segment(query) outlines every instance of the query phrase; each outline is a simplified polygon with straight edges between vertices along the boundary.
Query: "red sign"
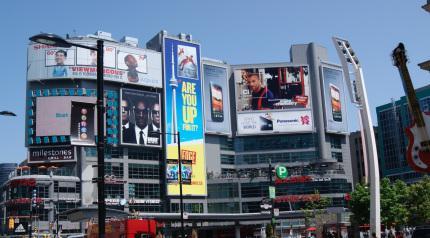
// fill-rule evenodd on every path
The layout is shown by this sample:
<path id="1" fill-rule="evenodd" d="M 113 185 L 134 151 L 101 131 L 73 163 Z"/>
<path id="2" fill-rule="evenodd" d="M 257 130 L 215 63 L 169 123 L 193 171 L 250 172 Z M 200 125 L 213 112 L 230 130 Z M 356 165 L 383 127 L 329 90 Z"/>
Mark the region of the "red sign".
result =
<path id="1" fill-rule="evenodd" d="M 36 180 L 32 178 L 30 179 L 21 179 L 13 180 L 11 181 L 9 186 L 12 187 L 25 186 L 34 187 L 36 184 Z"/>
<path id="2" fill-rule="evenodd" d="M 319 201 L 321 198 L 319 194 L 309 194 L 307 195 L 291 195 L 279 196 L 274 199 L 274 203 L 291 202 L 315 201 Z"/>
<path id="3" fill-rule="evenodd" d="M 312 177 L 308 176 L 296 176 L 294 177 L 290 177 L 283 179 L 276 179 L 275 182 L 276 186 L 277 184 L 290 183 L 301 183 L 314 181 L 312 179 Z"/>

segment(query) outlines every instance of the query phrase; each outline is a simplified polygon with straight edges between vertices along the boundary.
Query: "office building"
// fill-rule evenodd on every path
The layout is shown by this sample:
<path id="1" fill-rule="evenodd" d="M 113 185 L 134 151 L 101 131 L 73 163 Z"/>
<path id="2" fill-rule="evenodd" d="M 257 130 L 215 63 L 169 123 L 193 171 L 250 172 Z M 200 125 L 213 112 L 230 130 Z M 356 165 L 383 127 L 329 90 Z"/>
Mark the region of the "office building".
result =
<path id="1" fill-rule="evenodd" d="M 406 159 L 406 151 L 408 144 L 408 139 L 405 133 L 405 129 L 410 126 L 412 122 L 409 110 L 406 95 L 397 100 L 393 100 L 389 103 L 376 107 L 378 126 L 378 154 L 381 173 L 383 177 L 387 177 L 392 181 L 399 179 L 407 183 L 411 183 L 415 182 L 421 178 L 424 174 L 413 171 L 409 166 Z M 428 112 L 430 108 L 430 86 L 425 86 L 415 90 L 422 112 Z"/>
<path id="2" fill-rule="evenodd" d="M 75 43 L 93 46 L 97 39 L 103 39 L 105 44 L 104 54 L 105 102 L 106 107 L 105 126 L 106 143 L 105 156 L 105 201 L 110 208 L 136 213 L 178 212 L 180 207 L 180 191 L 178 183 L 178 150 L 181 154 L 184 205 L 186 213 L 259 213 L 269 194 L 270 165 L 274 168 L 280 165 L 288 167 L 289 176 L 286 180 L 273 179 L 276 189 L 274 207 L 282 211 L 299 210 L 306 202 L 326 197 L 330 199 L 330 207 L 340 208 L 341 212 L 326 224 L 348 224 L 347 213 L 342 211 L 347 205 L 346 195 L 352 191 L 352 173 L 346 111 L 346 87 L 343 82 L 342 67 L 329 62 L 327 49 L 314 43 L 293 45 L 290 50 L 290 62 L 274 62 L 234 65 L 201 56 L 200 49 L 205 44 L 198 44 L 187 34 L 172 36 L 163 31 L 146 43 L 146 48 L 140 48 L 138 39 L 126 36 L 119 42 L 108 33 L 100 31 L 96 34 L 66 39 Z M 63 233 L 76 233 L 85 229 L 85 223 L 68 223 L 64 217 L 56 218 L 56 212 L 79 207 L 94 207 L 97 203 L 97 189 L 93 181 L 96 176 L 95 118 L 96 72 L 94 52 L 76 47 L 66 49 L 30 43 L 28 50 L 28 64 L 26 114 L 26 145 L 29 151 L 28 160 L 3 187 L 5 219 L 9 220 L 29 211 L 17 213 L 16 207 L 8 206 L 19 199 L 30 208 L 32 190 L 37 189 L 38 215 L 37 229 L 42 233 L 57 229 L 53 224 L 58 220 Z M 304 219 L 277 221 L 277 226 L 301 231 L 304 226 Z M 269 221 L 250 221 L 237 223 L 247 227 L 242 232 L 252 232 Z M 30 219 L 25 214 L 8 234 L 20 233 Z M 221 225 L 215 222 L 201 226 L 208 238 L 222 231 L 210 225 Z M 26 183 L 28 188 L 16 194 L 11 188 L 17 183 Z M 229 227 L 236 225 L 227 222 L 220 224 Z"/>

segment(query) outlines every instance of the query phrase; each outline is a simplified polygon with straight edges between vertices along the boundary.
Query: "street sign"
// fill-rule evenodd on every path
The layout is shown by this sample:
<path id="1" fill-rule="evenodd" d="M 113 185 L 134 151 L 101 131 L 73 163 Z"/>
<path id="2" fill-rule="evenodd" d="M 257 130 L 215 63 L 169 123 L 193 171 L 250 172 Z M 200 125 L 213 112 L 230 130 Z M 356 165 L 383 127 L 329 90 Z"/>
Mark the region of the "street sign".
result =
<path id="1" fill-rule="evenodd" d="M 279 166 L 276 167 L 276 176 L 280 179 L 285 179 L 288 175 L 288 171 L 286 167 L 284 166 L 279 165 Z"/>
<path id="2" fill-rule="evenodd" d="M 269 198 L 273 199 L 273 197 L 274 199 L 276 195 L 276 191 L 274 186 L 269 186 Z"/>
<path id="3" fill-rule="evenodd" d="M 275 217 L 279 216 L 279 208 L 276 208 L 272 211 L 274 211 L 274 215 Z"/>

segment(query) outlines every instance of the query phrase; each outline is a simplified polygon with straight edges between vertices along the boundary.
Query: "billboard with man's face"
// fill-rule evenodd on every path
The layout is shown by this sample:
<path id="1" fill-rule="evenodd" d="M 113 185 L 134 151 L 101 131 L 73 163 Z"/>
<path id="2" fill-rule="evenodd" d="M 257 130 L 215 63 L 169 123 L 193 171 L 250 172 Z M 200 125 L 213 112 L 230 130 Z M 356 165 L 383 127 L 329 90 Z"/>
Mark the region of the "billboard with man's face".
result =
<path id="1" fill-rule="evenodd" d="M 97 76 L 97 52 L 93 50 L 85 49 L 78 47 L 65 48 L 48 46 L 41 44 L 30 44 L 28 50 L 27 81 L 70 78 L 89 79 L 95 80 Z M 154 51 L 121 45 L 109 42 L 106 42 L 104 46 L 104 80 L 115 82 L 141 85 L 162 88 L 161 54 Z M 86 45 L 92 47 L 96 47 L 95 42 L 91 41 L 79 41 L 78 44 Z"/>
<path id="2" fill-rule="evenodd" d="M 156 147 L 161 147 L 161 140 L 162 136 L 161 131 L 161 108 L 160 95 L 159 93 L 149 92 L 138 90 L 126 89 L 122 89 L 121 92 L 121 144 L 126 145 Z"/>
<path id="3" fill-rule="evenodd" d="M 165 80 L 164 86 L 165 92 L 166 148 L 167 161 L 170 161 L 166 169 L 167 191 L 168 195 L 179 195 L 179 191 L 178 176 L 174 173 L 179 173 L 179 163 L 176 167 L 172 160 L 178 160 L 178 154 L 180 153 L 182 164 L 183 193 L 188 195 L 197 196 L 204 196 L 207 194 L 206 179 L 206 171 L 204 147 L 204 137 L 203 110 L 201 73 L 200 64 L 200 45 L 190 42 L 165 37 L 163 40 L 163 48 Z"/>
<path id="4" fill-rule="evenodd" d="M 313 119 L 311 109 L 311 105 L 309 75 L 309 70 L 308 66 L 291 66 L 287 65 L 283 66 L 263 67 L 259 65 L 248 65 L 245 67 L 234 67 L 234 74 L 236 98 L 237 121 L 238 135 L 281 133 L 312 132 L 313 128 Z"/>

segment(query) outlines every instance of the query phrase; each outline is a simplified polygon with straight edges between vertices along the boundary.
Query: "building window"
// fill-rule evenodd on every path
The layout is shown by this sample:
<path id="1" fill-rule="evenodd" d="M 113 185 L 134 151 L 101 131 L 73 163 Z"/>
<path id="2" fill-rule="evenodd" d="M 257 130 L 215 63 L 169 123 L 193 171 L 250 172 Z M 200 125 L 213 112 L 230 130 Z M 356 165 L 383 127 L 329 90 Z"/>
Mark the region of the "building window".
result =
<path id="1" fill-rule="evenodd" d="M 123 163 L 110 163 L 106 162 L 105 165 L 105 175 L 113 175 L 117 178 L 123 178 Z"/>
<path id="2" fill-rule="evenodd" d="M 253 213 L 260 212 L 261 210 L 260 206 L 260 202 L 258 201 L 256 202 L 243 202 L 242 205 L 242 212 L 245 213 Z"/>
<path id="3" fill-rule="evenodd" d="M 58 211 L 60 214 L 65 211 L 76 208 L 78 207 L 78 203 L 62 201 L 60 201 L 57 203 L 58 209 Z M 60 220 L 67 221 L 68 221 L 68 219 L 67 215 L 59 215 Z"/>
<path id="4" fill-rule="evenodd" d="M 234 151 L 234 140 L 231 138 L 223 137 L 219 137 L 220 148 L 221 150 L 230 151 Z"/>
<path id="5" fill-rule="evenodd" d="M 208 203 L 208 212 L 211 213 L 239 213 L 240 211 L 240 206 L 238 202 L 229 202 L 225 203 Z"/>
<path id="6" fill-rule="evenodd" d="M 129 166 L 129 178 L 134 179 L 159 179 L 160 177 L 160 169 L 158 165 L 137 164 L 136 164 L 130 163 Z"/>
<path id="7" fill-rule="evenodd" d="M 222 154 L 220 155 L 221 159 L 220 157 L 221 161 L 221 164 L 227 164 L 234 165 L 235 163 L 235 159 L 234 155 L 228 155 Z"/>
<path id="8" fill-rule="evenodd" d="M 342 147 L 342 137 L 340 136 L 332 135 L 331 134 L 330 139 L 331 148 L 337 149 L 341 149 Z"/>
<path id="9" fill-rule="evenodd" d="M 343 160 L 342 153 L 340 152 L 331 152 L 332 158 L 333 159 L 337 160 L 339 162 L 343 162 Z"/>
<path id="10" fill-rule="evenodd" d="M 151 150 L 145 149 L 145 150 L 133 148 L 129 148 L 128 151 L 128 159 L 138 160 L 142 160 L 159 161 L 160 157 L 160 152 L 156 150 Z"/>
<path id="11" fill-rule="evenodd" d="M 259 183 L 242 183 L 241 186 L 241 193 L 243 198 L 256 197 L 268 197 L 269 195 L 268 187 L 269 183 L 267 182 L 261 182 Z"/>
<path id="12" fill-rule="evenodd" d="M 129 190 L 129 195 L 130 197 L 139 198 L 143 198 L 147 199 L 152 198 L 159 198 L 160 196 L 160 184 L 153 184 L 135 183 L 130 183 L 128 188 L 132 187 L 133 188 L 131 191 Z"/>
<path id="13" fill-rule="evenodd" d="M 184 203 L 184 211 L 190 213 L 203 213 L 203 203 Z M 179 207 L 179 203 L 171 203 L 171 212 L 178 212 L 180 211 Z"/>
<path id="14" fill-rule="evenodd" d="M 209 199 L 216 198 L 234 198 L 239 196 L 238 189 L 238 184 L 236 183 L 222 183 L 218 184 L 208 184 L 208 197 Z"/>
<path id="15" fill-rule="evenodd" d="M 122 184 L 105 184 L 105 194 L 106 198 L 124 198 L 124 185 Z"/>

